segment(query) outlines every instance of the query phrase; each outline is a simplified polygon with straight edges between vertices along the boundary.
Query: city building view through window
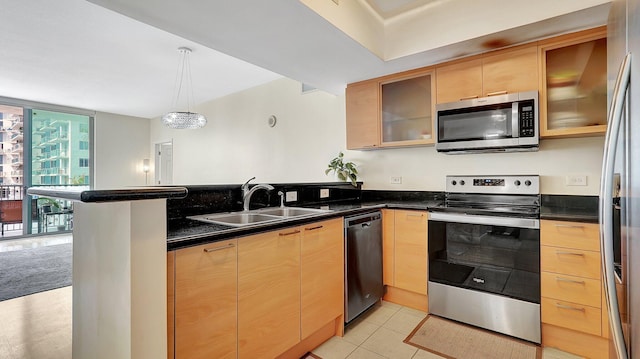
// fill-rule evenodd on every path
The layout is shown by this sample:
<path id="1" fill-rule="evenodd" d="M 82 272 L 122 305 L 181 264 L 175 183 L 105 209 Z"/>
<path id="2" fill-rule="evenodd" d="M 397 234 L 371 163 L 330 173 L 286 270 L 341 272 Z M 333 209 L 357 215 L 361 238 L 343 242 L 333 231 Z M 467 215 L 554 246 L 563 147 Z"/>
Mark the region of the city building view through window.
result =
<path id="1" fill-rule="evenodd" d="M 90 116 L 12 106 L 0 105 L 0 208 L 1 238 L 71 230 L 73 223 L 73 210 L 71 202 L 48 198 L 26 195 L 26 189 L 33 186 L 90 186 Z"/>

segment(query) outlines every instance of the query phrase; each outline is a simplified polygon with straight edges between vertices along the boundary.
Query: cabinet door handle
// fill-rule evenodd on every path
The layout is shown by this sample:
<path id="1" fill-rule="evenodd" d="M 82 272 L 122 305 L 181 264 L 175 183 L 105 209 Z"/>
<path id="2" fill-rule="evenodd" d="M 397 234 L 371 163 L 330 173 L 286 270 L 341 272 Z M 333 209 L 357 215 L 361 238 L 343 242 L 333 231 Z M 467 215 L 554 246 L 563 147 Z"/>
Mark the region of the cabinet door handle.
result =
<path id="1" fill-rule="evenodd" d="M 571 228 L 582 229 L 585 227 L 582 225 L 569 225 L 559 224 L 555 224 L 555 227 L 560 228 Z"/>
<path id="2" fill-rule="evenodd" d="M 491 96 L 502 95 L 507 94 L 507 91 L 505 90 L 501 91 L 498 91 L 490 93 L 486 93 L 488 94 L 485 96 L 489 97 Z"/>
<path id="3" fill-rule="evenodd" d="M 203 251 L 207 253 L 223 250 L 228 249 L 235 247 L 236 246 L 232 243 L 229 244 L 225 246 L 212 248 L 204 248 L 204 250 Z"/>
<path id="4" fill-rule="evenodd" d="M 283 233 L 279 233 L 279 236 L 287 236 L 297 234 L 301 232 L 300 230 L 294 230 L 294 231 Z"/>
<path id="5" fill-rule="evenodd" d="M 556 254 L 559 255 L 567 255 L 580 256 L 584 257 L 586 255 L 582 253 L 571 252 L 563 251 L 556 251 Z"/>
<path id="6" fill-rule="evenodd" d="M 318 226 L 307 228 L 305 228 L 305 230 L 310 231 L 320 229 L 324 227 L 322 225 L 318 225 Z"/>
<path id="7" fill-rule="evenodd" d="M 556 303 L 556 307 L 560 309 L 564 309 L 568 310 L 579 311 L 584 313 L 585 312 L 585 308 L 583 307 L 576 307 L 567 305 L 559 304 L 561 303 Z"/>
<path id="8" fill-rule="evenodd" d="M 584 285 L 586 284 L 585 281 L 581 281 L 573 280 L 565 278 L 560 277 L 556 277 L 556 281 L 563 282 L 579 284 Z"/>
<path id="9" fill-rule="evenodd" d="M 476 95 L 471 96 L 465 97 L 464 97 L 459 100 L 465 100 L 476 99 L 480 96 Z"/>

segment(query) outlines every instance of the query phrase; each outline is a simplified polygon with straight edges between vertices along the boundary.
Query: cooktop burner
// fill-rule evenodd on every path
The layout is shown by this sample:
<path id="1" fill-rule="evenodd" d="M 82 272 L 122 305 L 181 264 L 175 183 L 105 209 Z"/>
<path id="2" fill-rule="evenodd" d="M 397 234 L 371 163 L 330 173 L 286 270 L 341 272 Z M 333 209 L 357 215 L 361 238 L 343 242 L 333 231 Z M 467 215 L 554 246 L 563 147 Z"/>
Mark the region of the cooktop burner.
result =
<path id="1" fill-rule="evenodd" d="M 539 218 L 540 206 L 539 176 L 534 175 L 506 176 L 447 176 L 447 181 L 444 206 L 435 209 L 437 210 L 451 212 L 481 215 L 506 216 L 511 216 L 527 218 Z"/>

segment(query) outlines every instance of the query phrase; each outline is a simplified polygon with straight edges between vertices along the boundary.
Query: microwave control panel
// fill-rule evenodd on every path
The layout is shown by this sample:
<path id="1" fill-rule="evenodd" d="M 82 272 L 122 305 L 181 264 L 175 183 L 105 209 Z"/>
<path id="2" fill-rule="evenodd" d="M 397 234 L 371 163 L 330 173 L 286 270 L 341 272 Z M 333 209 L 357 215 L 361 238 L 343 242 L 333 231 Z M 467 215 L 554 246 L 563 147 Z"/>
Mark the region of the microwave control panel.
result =
<path id="1" fill-rule="evenodd" d="M 535 137 L 535 109 L 533 100 L 528 100 L 526 101 L 522 101 L 518 103 L 518 110 L 520 127 L 519 132 L 519 137 Z"/>

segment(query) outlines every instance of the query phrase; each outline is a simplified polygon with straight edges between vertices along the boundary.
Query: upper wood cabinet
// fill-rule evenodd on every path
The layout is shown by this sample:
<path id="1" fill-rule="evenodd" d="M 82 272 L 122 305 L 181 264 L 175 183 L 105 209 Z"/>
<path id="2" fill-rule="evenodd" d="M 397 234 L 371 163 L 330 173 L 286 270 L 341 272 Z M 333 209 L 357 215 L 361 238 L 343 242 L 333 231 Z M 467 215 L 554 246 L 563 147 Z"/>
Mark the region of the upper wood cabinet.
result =
<path id="1" fill-rule="evenodd" d="M 349 85 L 346 90 L 346 119 L 347 149 L 369 149 L 381 146 L 380 145 L 379 104 L 379 82 L 371 81 L 353 85 Z"/>
<path id="2" fill-rule="evenodd" d="M 474 57 L 437 66 L 436 70 L 437 82 L 437 103 L 445 103 L 468 99 L 508 93 L 537 90 L 539 85 L 538 74 L 538 53 L 536 44 L 534 43 L 480 55 Z"/>
<path id="3" fill-rule="evenodd" d="M 349 85 L 346 91 L 347 149 L 369 149 L 381 147 L 395 147 L 433 144 L 435 79 L 433 69 L 420 69 Z"/>
<path id="4" fill-rule="evenodd" d="M 603 134 L 606 130 L 607 114 L 607 59 L 606 28 L 604 27 L 571 34 L 540 42 L 541 73 L 545 75 L 541 77 L 540 116 L 540 129 L 541 137 L 565 137 Z"/>

